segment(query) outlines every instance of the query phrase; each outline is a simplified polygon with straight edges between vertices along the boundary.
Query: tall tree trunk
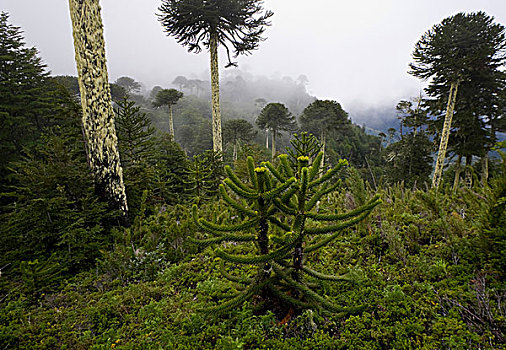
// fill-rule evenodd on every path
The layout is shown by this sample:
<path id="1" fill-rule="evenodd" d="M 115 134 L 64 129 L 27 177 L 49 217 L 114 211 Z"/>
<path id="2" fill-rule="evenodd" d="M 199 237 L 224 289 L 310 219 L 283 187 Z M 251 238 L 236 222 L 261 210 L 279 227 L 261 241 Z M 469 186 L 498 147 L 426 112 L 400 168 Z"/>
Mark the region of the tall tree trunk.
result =
<path id="1" fill-rule="evenodd" d="M 466 156 L 466 161 L 465 176 L 466 186 L 469 188 L 473 187 L 472 186 L 472 156 Z"/>
<path id="2" fill-rule="evenodd" d="M 111 206 L 122 211 L 126 223 L 128 208 L 119 155 L 110 88 L 108 80 L 102 22 L 99 1 L 95 0 L 69 0 L 70 13 L 72 22 L 75 53 L 82 108 L 82 121 L 89 154 L 89 164 L 95 179 L 95 186 L 97 193 L 103 196 Z"/>
<path id="3" fill-rule="evenodd" d="M 266 129 L 266 148 L 268 151 L 269 147 L 269 142 L 268 129 Z"/>
<path id="4" fill-rule="evenodd" d="M 460 181 L 461 167 L 462 155 L 458 155 L 458 156 L 455 173 L 453 188 L 453 191 L 456 191 L 458 187 Z"/>
<path id="5" fill-rule="evenodd" d="M 272 134 L 272 142 L 271 146 L 272 150 L 272 160 L 273 162 L 275 157 L 276 151 L 276 145 L 275 147 L 276 141 L 276 130 L 272 129 L 274 130 L 271 130 Z"/>
<path id="6" fill-rule="evenodd" d="M 452 120 L 456 99 L 459 81 L 451 83 L 447 107 L 443 129 L 436 163 L 435 171 L 433 176 L 432 187 L 438 187 L 442 176 L 443 167 L 445 159 Z"/>
<path id="7" fill-rule="evenodd" d="M 174 125 L 173 120 L 172 106 L 173 105 L 169 104 L 169 133 L 171 137 L 171 141 L 174 141 L 175 139 Z"/>
<path id="8" fill-rule="evenodd" d="M 237 161 L 237 155 L 238 141 L 236 141 L 234 142 L 233 151 L 233 160 L 234 162 Z"/>
<path id="9" fill-rule="evenodd" d="M 211 74 L 212 102 L 212 123 L 213 145 L 213 151 L 222 153 L 223 149 L 222 144 L 222 138 L 221 117 L 220 108 L 219 85 L 218 51 L 218 42 L 216 34 L 211 34 L 210 41 L 210 58 L 211 62 L 210 66 Z"/>

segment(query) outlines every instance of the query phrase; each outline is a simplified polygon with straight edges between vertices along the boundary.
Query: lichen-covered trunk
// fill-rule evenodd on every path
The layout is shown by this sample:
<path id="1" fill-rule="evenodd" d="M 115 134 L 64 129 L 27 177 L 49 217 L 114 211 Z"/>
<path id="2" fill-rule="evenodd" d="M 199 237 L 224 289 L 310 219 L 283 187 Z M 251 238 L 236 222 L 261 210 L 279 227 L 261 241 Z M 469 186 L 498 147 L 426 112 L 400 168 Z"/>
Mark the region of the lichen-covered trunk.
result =
<path id="1" fill-rule="evenodd" d="M 213 150 L 216 152 L 222 153 L 222 138 L 221 117 L 220 108 L 219 85 L 218 51 L 218 41 L 216 35 L 212 34 L 210 38 L 210 63 L 211 79 L 212 101 L 212 124 L 213 146 Z"/>
<path id="2" fill-rule="evenodd" d="M 451 126 L 452 119 L 454 110 L 459 82 L 452 82 L 451 84 L 448 101 L 444 124 L 440 143 L 438 153 L 435 169 L 432 182 L 432 188 L 438 187 L 441 179 L 447 148 Z"/>
<path id="3" fill-rule="evenodd" d="M 172 106 L 173 105 L 169 104 L 169 133 L 171 137 L 171 141 L 174 141 L 175 139 L 174 125 L 173 120 Z"/>
<path id="4" fill-rule="evenodd" d="M 269 147 L 269 140 L 268 129 L 266 129 L 266 148 L 268 151 Z"/>
<path id="5" fill-rule="evenodd" d="M 112 103 L 106 63 L 105 47 L 99 0 L 69 0 L 70 13 L 72 22 L 75 53 L 82 108 L 82 122 L 88 150 L 89 164 L 95 179 L 95 186 L 97 193 L 105 198 L 111 206 L 122 211 L 126 220 L 128 209 L 117 142 Z"/>
<path id="6" fill-rule="evenodd" d="M 238 141 L 236 141 L 234 142 L 233 153 L 233 160 L 234 162 L 237 161 L 238 145 Z"/>

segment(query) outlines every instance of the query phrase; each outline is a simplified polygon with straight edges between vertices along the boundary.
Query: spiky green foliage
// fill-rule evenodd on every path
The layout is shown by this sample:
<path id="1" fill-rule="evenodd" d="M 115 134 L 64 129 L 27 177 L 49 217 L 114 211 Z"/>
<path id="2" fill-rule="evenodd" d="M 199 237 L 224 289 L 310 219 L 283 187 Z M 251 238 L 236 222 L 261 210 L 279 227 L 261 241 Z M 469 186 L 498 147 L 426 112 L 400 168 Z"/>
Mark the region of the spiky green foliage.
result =
<path id="1" fill-rule="evenodd" d="M 312 159 L 317 156 L 318 156 L 322 146 L 318 139 L 314 137 L 310 134 L 304 132 L 299 135 L 294 133 L 294 139 L 290 142 L 292 147 L 293 148 L 287 148 L 287 153 L 295 160 L 297 159 L 298 155 L 302 154 L 306 155 Z"/>
<path id="2" fill-rule="evenodd" d="M 200 246 L 229 241 L 236 242 L 254 242 L 257 248 L 255 252 L 242 256 L 228 253 L 220 249 L 216 249 L 216 255 L 229 263 L 238 264 L 255 264 L 258 268 L 248 287 L 227 302 L 217 307 L 212 307 L 209 311 L 216 312 L 229 310 L 237 306 L 255 294 L 264 294 L 266 285 L 272 282 L 271 269 L 270 263 L 276 259 L 287 258 L 290 253 L 290 249 L 293 244 L 286 244 L 278 249 L 272 250 L 269 237 L 269 220 L 275 207 L 273 203 L 274 198 L 284 192 L 295 183 L 297 179 L 293 177 L 273 187 L 272 178 L 266 167 L 256 167 L 252 157 L 248 157 L 247 167 L 248 165 L 249 183 L 243 183 L 229 166 L 224 167 L 228 177 L 220 187 L 220 193 L 225 202 L 243 216 L 244 220 L 238 224 L 226 224 L 218 225 L 197 217 L 196 205 L 194 211 L 195 222 L 201 230 L 211 234 L 214 238 L 197 241 Z M 228 191 L 232 192 L 234 196 L 229 195 Z"/>
<path id="3" fill-rule="evenodd" d="M 154 107 L 159 107 L 167 105 L 169 109 L 169 131 L 170 135 L 174 138 L 175 134 L 174 130 L 174 126 L 172 110 L 172 106 L 176 104 L 183 96 L 183 93 L 175 89 L 162 89 L 157 92 L 152 103 Z"/>
<path id="4" fill-rule="evenodd" d="M 234 265 L 245 264 L 255 266 L 254 275 L 244 279 L 232 278 L 235 282 L 245 285 L 237 291 L 233 298 L 218 306 L 214 306 L 206 311 L 225 312 L 243 303 L 254 295 L 258 295 L 273 308 L 284 304 L 284 309 L 318 308 L 332 312 L 345 313 L 360 310 L 355 307 L 346 308 L 335 305 L 312 289 L 311 280 L 350 280 L 342 276 L 325 275 L 311 269 L 306 263 L 306 255 L 328 244 L 343 234 L 342 231 L 363 220 L 380 203 L 379 196 L 373 197 L 369 202 L 347 213 L 337 213 L 329 214 L 319 213 L 314 209 L 318 201 L 339 186 L 339 181 L 334 181 L 341 169 L 347 165 L 347 161 L 342 161 L 334 168 L 319 176 L 320 172 L 322 152 L 315 156 L 318 143 L 313 136 L 304 133 L 293 141 L 292 159 L 285 155 L 281 155 L 279 166 L 275 167 L 269 162 L 262 163 L 260 167 L 256 167 L 252 157 L 248 157 L 249 181 L 243 183 L 230 167 L 225 168 L 228 177 L 220 187 L 220 193 L 224 201 L 237 212 L 242 219 L 239 223 L 228 222 L 217 224 L 198 217 L 196 205 L 193 210 L 196 225 L 211 237 L 195 241 L 201 245 L 228 242 L 242 243 L 254 248 L 241 255 L 227 249 L 217 248 L 214 253 L 226 262 Z M 224 277 L 231 277 L 225 270 Z"/>

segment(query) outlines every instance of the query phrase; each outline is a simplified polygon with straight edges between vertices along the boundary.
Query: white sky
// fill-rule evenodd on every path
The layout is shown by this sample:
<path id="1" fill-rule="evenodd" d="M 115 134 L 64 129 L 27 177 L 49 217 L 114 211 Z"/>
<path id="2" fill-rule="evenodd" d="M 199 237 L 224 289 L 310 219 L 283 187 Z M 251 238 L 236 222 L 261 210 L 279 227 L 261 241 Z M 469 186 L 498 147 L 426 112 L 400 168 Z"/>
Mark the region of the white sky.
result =
<path id="1" fill-rule="evenodd" d="M 425 84 L 407 74 L 413 46 L 423 33 L 444 18 L 461 11 L 468 12 L 482 10 L 495 17 L 497 22 L 506 25 L 506 0 L 356 0 L 350 1 L 328 0 L 265 0 L 263 5 L 275 13 L 265 34 L 267 38 L 252 55 L 238 58 L 239 68 L 258 75 L 275 76 L 290 76 L 295 79 L 302 73 L 309 78 L 308 91 L 320 99 L 333 99 L 353 109 L 380 106 L 394 106 L 399 100 L 418 95 Z M 101 0 L 110 80 L 126 75 L 144 83 L 149 89 L 154 85 L 168 86 L 176 75 L 201 74 L 208 70 L 209 60 L 207 53 L 190 54 L 172 38 L 166 37 L 155 15 L 161 0 Z M 0 0 L 0 10 L 10 13 L 10 23 L 22 27 L 27 45 L 37 47 L 42 58 L 54 75 L 76 75 L 70 21 L 67 0 Z M 222 51 L 220 67 L 223 71 L 225 60 Z"/>

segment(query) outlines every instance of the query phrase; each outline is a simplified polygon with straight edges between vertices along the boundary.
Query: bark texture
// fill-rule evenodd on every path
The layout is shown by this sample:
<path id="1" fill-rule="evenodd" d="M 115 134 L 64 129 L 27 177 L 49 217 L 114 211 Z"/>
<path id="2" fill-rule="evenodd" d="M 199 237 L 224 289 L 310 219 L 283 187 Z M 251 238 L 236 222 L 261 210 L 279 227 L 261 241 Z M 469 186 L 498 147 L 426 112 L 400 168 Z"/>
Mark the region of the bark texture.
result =
<path id="1" fill-rule="evenodd" d="M 454 108 L 456 100 L 458 86 L 459 82 L 454 82 L 451 84 L 447 107 L 443 129 L 437 158 L 435 170 L 432 182 L 432 187 L 438 187 L 442 176 L 442 172 L 444 164 L 447 148 L 453 115 Z"/>
<path id="2" fill-rule="evenodd" d="M 219 81 L 218 54 L 218 43 L 216 35 L 211 35 L 210 40 L 210 61 L 211 79 L 212 101 L 212 124 L 213 146 L 213 150 L 216 152 L 222 153 L 223 148 L 222 143 L 221 113 L 220 110 Z"/>
<path id="3" fill-rule="evenodd" d="M 89 164 L 95 179 L 95 186 L 98 194 L 102 195 L 109 203 L 113 207 L 122 211 L 126 217 L 128 209 L 122 171 L 117 143 L 117 139 L 114 121 L 114 116 L 106 63 L 105 46 L 99 0 L 69 0 L 70 13 L 72 22 L 75 53 L 82 108 L 82 123 L 88 150 Z"/>

